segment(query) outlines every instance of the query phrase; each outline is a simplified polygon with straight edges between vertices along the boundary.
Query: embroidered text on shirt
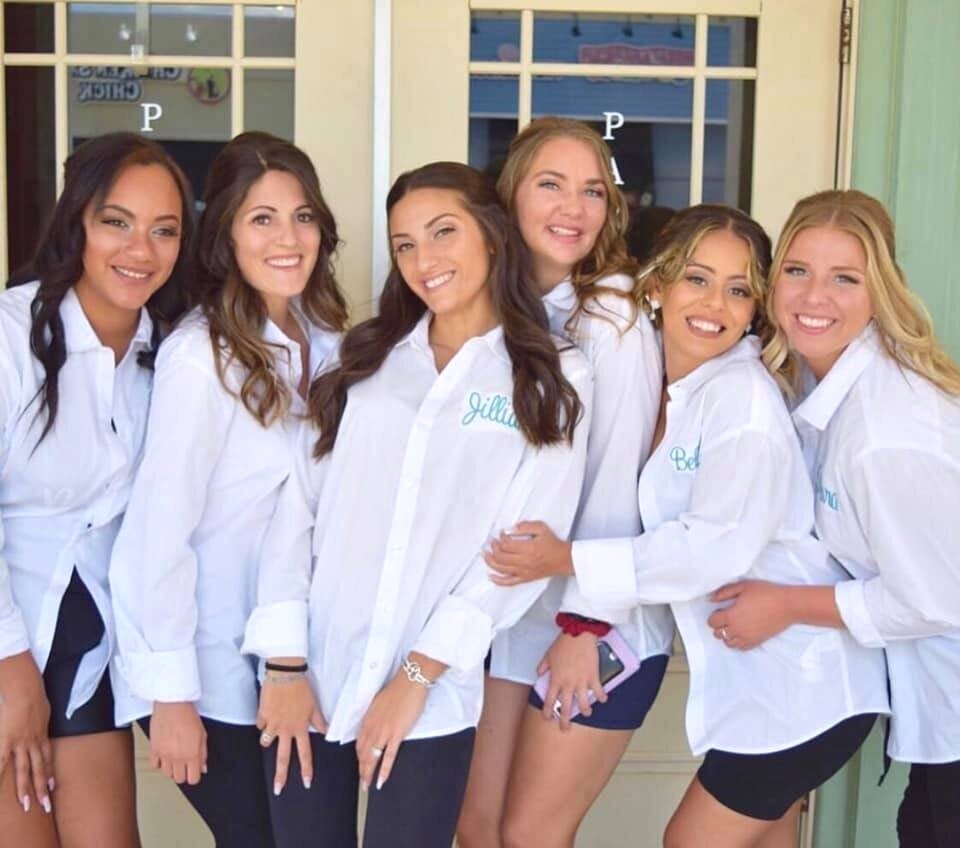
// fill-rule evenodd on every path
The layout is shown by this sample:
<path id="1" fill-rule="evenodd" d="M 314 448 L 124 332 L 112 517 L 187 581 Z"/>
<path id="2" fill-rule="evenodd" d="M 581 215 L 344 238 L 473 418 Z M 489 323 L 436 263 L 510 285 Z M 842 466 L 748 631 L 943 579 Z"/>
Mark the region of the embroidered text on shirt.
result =
<path id="1" fill-rule="evenodd" d="M 500 394 L 489 395 L 485 397 L 478 392 L 471 392 L 468 397 L 468 410 L 461 419 L 461 426 L 468 426 L 478 419 L 500 424 L 504 426 L 519 430 L 519 423 L 513 411 L 512 402 L 507 396 Z"/>
<path id="2" fill-rule="evenodd" d="M 701 438 L 698 442 L 692 454 L 688 455 L 684 448 L 677 446 L 671 449 L 669 456 L 677 471 L 692 471 L 697 469 L 700 465 Z"/>
<path id="3" fill-rule="evenodd" d="M 815 495 L 818 501 L 836 512 L 840 510 L 838 493 L 830 489 L 825 486 L 822 481 L 822 472 L 823 468 L 821 464 L 817 469 L 814 483 Z"/>

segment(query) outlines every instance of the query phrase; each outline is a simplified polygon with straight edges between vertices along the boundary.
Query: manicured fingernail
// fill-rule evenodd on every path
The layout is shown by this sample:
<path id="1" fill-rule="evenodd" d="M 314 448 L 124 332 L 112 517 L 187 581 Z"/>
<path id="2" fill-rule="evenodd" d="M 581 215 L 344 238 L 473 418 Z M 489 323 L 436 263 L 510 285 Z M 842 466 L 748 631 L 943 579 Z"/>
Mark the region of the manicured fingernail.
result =
<path id="1" fill-rule="evenodd" d="M 310 790 L 312 782 L 312 777 L 303 777 L 303 785 L 305 789 Z"/>
<path id="2" fill-rule="evenodd" d="M 369 788 L 368 784 L 365 782 L 361 782 L 361 788 L 363 792 L 368 792 Z"/>
<path id="3" fill-rule="evenodd" d="M 201 768 L 201 772 L 204 774 L 208 773 L 208 766 L 204 763 Z"/>
<path id="4" fill-rule="evenodd" d="M 274 783 L 273 791 L 275 796 L 279 796 L 281 794 L 282 786 L 278 781 Z"/>
<path id="5" fill-rule="evenodd" d="M 51 777 L 50 776 L 47 783 L 48 787 L 51 792 L 55 790 L 56 786 L 55 778 Z"/>
<path id="6" fill-rule="evenodd" d="M 46 814 L 50 814 L 52 811 L 52 807 L 51 802 L 48 796 L 44 796 L 44 797 L 40 799 L 40 802 Z"/>
<path id="7" fill-rule="evenodd" d="M 30 799 L 28 795 L 24 795 L 21 800 L 21 804 L 25 813 L 29 812 L 30 808 Z"/>
<path id="8" fill-rule="evenodd" d="M 377 782 L 377 783 L 376 787 L 378 791 L 382 789 L 382 785 L 383 786 L 385 781 L 383 778 L 379 778 Z"/>

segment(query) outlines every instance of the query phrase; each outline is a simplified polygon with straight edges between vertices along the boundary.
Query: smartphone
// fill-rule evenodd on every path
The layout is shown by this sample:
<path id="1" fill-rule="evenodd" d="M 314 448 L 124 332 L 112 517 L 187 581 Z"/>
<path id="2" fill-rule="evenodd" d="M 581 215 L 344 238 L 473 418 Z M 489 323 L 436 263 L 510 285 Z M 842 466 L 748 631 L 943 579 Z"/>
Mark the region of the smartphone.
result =
<path id="1" fill-rule="evenodd" d="M 599 640 L 597 644 L 599 659 L 599 675 L 601 684 L 605 686 L 614 678 L 624 671 L 625 665 L 607 642 L 603 640 Z"/>

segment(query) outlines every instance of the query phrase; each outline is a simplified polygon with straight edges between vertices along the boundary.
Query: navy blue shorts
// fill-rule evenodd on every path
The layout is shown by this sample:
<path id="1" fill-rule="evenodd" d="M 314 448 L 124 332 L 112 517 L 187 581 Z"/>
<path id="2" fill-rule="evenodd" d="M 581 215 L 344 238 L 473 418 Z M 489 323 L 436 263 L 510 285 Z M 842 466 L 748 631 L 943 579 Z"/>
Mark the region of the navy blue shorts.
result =
<path id="1" fill-rule="evenodd" d="M 105 671 L 93 696 L 68 719 L 66 713 L 76 675 L 84 655 L 99 645 L 105 634 L 104 623 L 89 591 L 75 570 L 62 598 L 50 653 L 43 674 L 45 690 L 51 711 L 48 733 L 52 739 L 118 730 L 114 720 L 114 700 L 108 672 Z"/>
<path id="2" fill-rule="evenodd" d="M 579 714 L 572 719 L 573 723 L 605 730 L 636 730 L 641 726 L 659 691 L 666 669 L 669 658 L 663 654 L 644 659 L 636 672 L 609 693 L 606 703 L 595 702 L 592 706 L 592 714 L 588 717 Z M 539 710 L 543 709 L 543 701 L 532 687 L 529 698 L 529 704 Z"/>

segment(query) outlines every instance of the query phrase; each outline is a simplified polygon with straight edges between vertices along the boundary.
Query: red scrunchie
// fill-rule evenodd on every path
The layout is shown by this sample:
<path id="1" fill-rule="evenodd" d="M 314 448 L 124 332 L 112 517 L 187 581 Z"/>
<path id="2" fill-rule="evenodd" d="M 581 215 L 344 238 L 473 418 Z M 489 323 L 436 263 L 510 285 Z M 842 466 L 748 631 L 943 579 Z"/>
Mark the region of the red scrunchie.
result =
<path id="1" fill-rule="evenodd" d="M 605 637 L 612 628 L 611 624 L 572 613 L 558 612 L 555 621 L 564 633 L 574 637 L 586 632 L 592 633 L 599 638 Z"/>

